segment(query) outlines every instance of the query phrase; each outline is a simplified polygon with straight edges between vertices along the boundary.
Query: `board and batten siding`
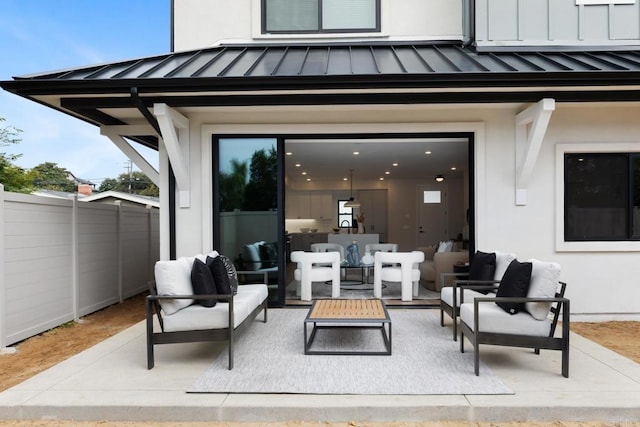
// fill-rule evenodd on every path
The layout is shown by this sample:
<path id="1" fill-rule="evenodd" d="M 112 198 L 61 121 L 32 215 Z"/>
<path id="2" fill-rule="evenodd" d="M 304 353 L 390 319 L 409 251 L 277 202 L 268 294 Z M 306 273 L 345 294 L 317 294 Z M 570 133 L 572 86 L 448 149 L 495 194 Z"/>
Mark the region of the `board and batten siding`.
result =
<path id="1" fill-rule="evenodd" d="M 153 266 L 159 258 L 159 215 L 157 209 L 89 203 L 5 192 L 0 186 L 0 347 L 7 346 L 145 291 L 149 280 L 153 279 Z"/>
<path id="2" fill-rule="evenodd" d="M 565 46 L 636 45 L 640 44 L 640 0 L 636 0 L 631 4 L 623 4 L 619 2 L 601 2 L 604 4 L 577 4 L 576 0 L 476 0 L 475 36 L 478 46 L 492 47 L 503 46 L 531 46 L 560 45 Z"/>

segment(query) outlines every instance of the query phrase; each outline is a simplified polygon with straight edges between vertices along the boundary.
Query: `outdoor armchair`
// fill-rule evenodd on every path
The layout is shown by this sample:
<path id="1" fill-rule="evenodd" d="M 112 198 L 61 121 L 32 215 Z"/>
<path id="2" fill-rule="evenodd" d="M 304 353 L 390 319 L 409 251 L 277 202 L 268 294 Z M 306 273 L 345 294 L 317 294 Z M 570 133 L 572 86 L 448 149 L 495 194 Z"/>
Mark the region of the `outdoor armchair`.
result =
<path id="1" fill-rule="evenodd" d="M 478 251 L 474 256 L 470 264 L 469 273 L 451 273 L 457 276 L 466 276 L 466 279 L 454 280 L 452 286 L 446 286 L 441 288 L 440 305 L 440 324 L 444 327 L 444 314 L 451 316 L 452 322 L 453 341 L 457 340 L 457 322 L 458 314 L 461 298 L 461 291 L 465 294 L 466 301 L 470 302 L 476 297 L 482 297 L 489 293 L 495 293 L 499 283 L 510 263 L 516 259 L 516 255 L 502 252 L 486 253 Z M 493 270 L 490 272 L 490 259 L 487 255 L 495 254 Z M 449 273 L 443 273 L 444 276 Z"/>
<path id="2" fill-rule="evenodd" d="M 473 298 L 473 302 L 465 302 L 465 294 L 461 293 L 460 318 L 460 351 L 464 353 L 464 342 L 466 336 L 474 348 L 474 366 L 475 374 L 479 375 L 480 344 L 487 344 L 501 346 L 533 348 L 536 354 L 540 354 L 540 349 L 558 350 L 562 352 L 562 375 L 567 378 L 569 374 L 569 349 L 570 301 L 564 297 L 566 286 L 564 282 L 555 281 L 557 291 L 548 296 L 505 297 L 496 295 Z M 560 337 L 556 337 L 556 329 L 559 317 L 562 311 L 562 324 Z M 523 308 L 513 314 L 506 310 L 505 306 L 519 306 Z M 529 295 L 539 293 L 539 289 L 532 292 L 530 288 Z"/>

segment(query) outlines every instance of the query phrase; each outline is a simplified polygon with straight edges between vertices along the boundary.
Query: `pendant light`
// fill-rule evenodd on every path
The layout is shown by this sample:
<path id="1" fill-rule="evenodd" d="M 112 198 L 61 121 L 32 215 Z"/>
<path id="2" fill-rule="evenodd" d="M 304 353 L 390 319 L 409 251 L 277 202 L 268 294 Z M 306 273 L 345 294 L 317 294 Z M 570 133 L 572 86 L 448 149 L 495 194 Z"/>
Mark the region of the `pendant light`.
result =
<path id="1" fill-rule="evenodd" d="M 353 169 L 350 169 L 350 198 L 348 202 L 343 206 L 353 208 L 359 208 L 360 206 L 360 202 L 356 200 L 353 196 Z"/>

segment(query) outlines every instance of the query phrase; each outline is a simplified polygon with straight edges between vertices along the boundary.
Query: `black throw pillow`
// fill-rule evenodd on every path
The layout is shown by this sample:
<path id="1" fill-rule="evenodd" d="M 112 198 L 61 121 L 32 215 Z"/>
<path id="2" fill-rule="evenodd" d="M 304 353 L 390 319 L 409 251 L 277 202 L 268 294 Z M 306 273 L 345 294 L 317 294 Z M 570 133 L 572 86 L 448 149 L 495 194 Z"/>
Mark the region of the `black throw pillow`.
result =
<path id="1" fill-rule="evenodd" d="M 217 289 L 213 277 L 209 268 L 205 263 L 198 259 L 195 258 L 191 272 L 191 279 L 193 290 L 195 295 L 208 295 L 217 293 Z M 207 307 L 215 307 L 217 300 L 213 299 L 199 299 L 195 301 L 201 305 Z"/>
<path id="2" fill-rule="evenodd" d="M 233 293 L 231 287 L 230 281 L 225 264 L 221 256 L 214 257 L 216 258 L 207 257 L 207 265 L 209 266 L 218 294 L 223 294 L 228 295 Z"/>
<path id="3" fill-rule="evenodd" d="M 474 255 L 470 263 L 468 280 L 488 281 L 492 281 L 494 277 L 496 265 L 496 257 L 495 253 L 488 253 L 477 251 Z M 489 289 L 478 289 L 477 291 L 484 294 L 489 294 Z"/>
<path id="4" fill-rule="evenodd" d="M 269 268 L 277 266 L 277 247 L 275 242 L 270 243 L 265 243 L 259 246 L 259 253 L 261 262 L 263 268 Z"/>
<path id="5" fill-rule="evenodd" d="M 496 297 L 526 297 L 529 287 L 532 269 L 532 262 L 520 262 L 514 259 L 506 270 L 498 288 Z M 515 314 L 524 309 L 524 303 L 496 302 L 497 305 L 510 314 Z"/>

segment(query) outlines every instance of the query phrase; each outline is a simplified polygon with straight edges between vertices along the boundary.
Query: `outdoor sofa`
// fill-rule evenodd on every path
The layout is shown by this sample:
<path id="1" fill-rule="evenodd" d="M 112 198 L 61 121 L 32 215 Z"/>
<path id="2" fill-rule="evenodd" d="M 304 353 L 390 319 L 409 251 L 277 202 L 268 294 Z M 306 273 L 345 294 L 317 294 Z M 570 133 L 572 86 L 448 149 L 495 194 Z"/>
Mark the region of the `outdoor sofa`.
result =
<path id="1" fill-rule="evenodd" d="M 149 284 L 150 294 L 146 300 L 147 354 L 148 369 L 154 368 L 154 345 L 161 344 L 207 341 L 228 341 L 228 370 L 233 369 L 233 348 L 236 334 L 250 325 L 259 313 L 263 310 L 263 321 L 267 323 L 267 312 L 268 290 L 266 284 L 254 284 L 238 285 L 236 273 L 230 261 L 214 251 L 206 255 L 167 261 L 158 261 L 155 266 L 155 281 Z M 159 325 L 159 330 L 154 330 L 154 311 Z"/>

